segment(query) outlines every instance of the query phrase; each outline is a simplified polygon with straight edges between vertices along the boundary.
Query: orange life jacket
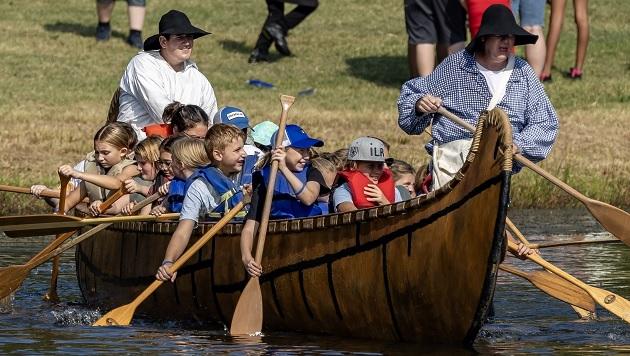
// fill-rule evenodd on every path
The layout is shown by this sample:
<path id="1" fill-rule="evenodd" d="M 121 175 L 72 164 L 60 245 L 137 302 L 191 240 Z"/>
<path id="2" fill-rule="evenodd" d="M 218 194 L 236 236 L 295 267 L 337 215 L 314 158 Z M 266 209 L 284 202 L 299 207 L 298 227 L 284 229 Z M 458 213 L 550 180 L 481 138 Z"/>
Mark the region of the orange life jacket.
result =
<path id="1" fill-rule="evenodd" d="M 372 184 L 372 181 L 361 172 L 354 170 L 345 170 L 338 173 L 348 184 L 350 192 L 352 196 L 354 205 L 359 209 L 374 207 L 376 204 L 372 202 L 368 201 L 364 193 L 364 189 L 368 184 Z M 391 204 L 395 202 L 395 183 L 391 169 L 385 168 L 379 180 L 377 185 Z"/>

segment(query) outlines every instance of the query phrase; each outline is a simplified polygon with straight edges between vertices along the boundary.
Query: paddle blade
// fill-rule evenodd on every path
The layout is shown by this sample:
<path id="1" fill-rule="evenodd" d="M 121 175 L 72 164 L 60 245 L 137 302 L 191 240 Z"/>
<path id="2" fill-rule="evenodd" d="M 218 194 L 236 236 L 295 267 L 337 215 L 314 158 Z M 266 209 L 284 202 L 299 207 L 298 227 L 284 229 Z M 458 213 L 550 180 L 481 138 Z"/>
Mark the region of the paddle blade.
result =
<path id="1" fill-rule="evenodd" d="M 589 286 L 588 292 L 597 302 L 599 304 L 610 312 L 616 315 L 625 321 L 630 323 L 630 302 L 622 297 L 614 293 L 595 287 Z"/>
<path id="2" fill-rule="evenodd" d="M 625 243 L 626 245 L 630 246 L 630 214 L 620 209 L 605 203 L 593 199 L 589 199 L 585 204 L 587 208 L 596 219 L 605 229 Z"/>
<path id="3" fill-rule="evenodd" d="M 230 331 L 230 335 L 252 335 L 258 333 L 262 330 L 263 315 L 262 296 L 258 278 L 250 278 L 239 299 L 233 315 Z"/>
<path id="4" fill-rule="evenodd" d="M 30 270 L 26 268 L 22 265 L 17 265 L 15 266 L 9 266 L 0 268 L 0 299 L 4 298 L 8 296 L 15 291 L 20 287 L 23 281 L 27 276 Z"/>
<path id="5" fill-rule="evenodd" d="M 136 306 L 133 302 L 119 307 L 110 311 L 95 322 L 91 326 L 129 326 L 132 319 L 136 308 Z"/>
<path id="6" fill-rule="evenodd" d="M 80 217 L 52 214 L 41 214 L 39 215 L 9 216 L 5 217 L 0 217 L 0 231 L 4 231 L 7 236 L 12 237 L 40 236 L 44 235 L 59 234 L 74 230 L 78 227 L 82 226 Z"/>
<path id="7" fill-rule="evenodd" d="M 550 272 L 544 271 L 529 272 L 529 281 L 535 286 L 551 296 L 562 301 L 591 312 L 595 312 L 595 303 L 594 301 L 587 292 L 562 278 Z"/>

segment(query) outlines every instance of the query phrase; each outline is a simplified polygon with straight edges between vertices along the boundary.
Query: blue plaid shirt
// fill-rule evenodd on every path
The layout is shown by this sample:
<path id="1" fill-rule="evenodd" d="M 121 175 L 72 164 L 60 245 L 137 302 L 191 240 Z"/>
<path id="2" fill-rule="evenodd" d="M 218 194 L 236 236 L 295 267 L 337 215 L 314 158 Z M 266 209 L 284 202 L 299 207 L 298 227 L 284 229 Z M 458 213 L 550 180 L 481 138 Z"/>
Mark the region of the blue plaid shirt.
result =
<path id="1" fill-rule="evenodd" d="M 478 69 L 473 55 L 466 51 L 462 50 L 447 57 L 429 76 L 410 80 L 403 84 L 398 102 L 399 118 L 399 125 L 407 134 L 420 134 L 433 121 L 432 132 L 433 140 L 426 145 L 427 150 L 431 155 L 434 142 L 441 144 L 460 139 L 472 138 L 472 133 L 436 113 L 427 114 L 416 112 L 415 105 L 418 100 L 428 94 L 441 98 L 443 102 L 443 107 L 474 126 L 482 110 L 486 110 L 492 96 L 485 79 Z M 513 141 L 519 148 L 522 154 L 530 160 L 535 162 L 543 160 L 550 152 L 558 132 L 558 119 L 555 111 L 540 82 L 531 67 L 522 58 L 515 58 L 515 66 L 507 84 L 505 97 L 496 105 L 508 114 L 513 128 Z"/>

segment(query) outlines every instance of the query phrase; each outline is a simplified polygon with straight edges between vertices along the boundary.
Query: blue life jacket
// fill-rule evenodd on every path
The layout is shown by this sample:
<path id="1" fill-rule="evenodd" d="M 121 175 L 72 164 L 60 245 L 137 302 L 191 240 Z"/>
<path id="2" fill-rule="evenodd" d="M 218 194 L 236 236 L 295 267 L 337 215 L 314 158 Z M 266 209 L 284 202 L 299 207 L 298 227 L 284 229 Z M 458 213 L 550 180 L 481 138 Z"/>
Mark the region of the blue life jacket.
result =
<path id="1" fill-rule="evenodd" d="M 252 175 L 255 170 L 255 165 L 259 158 L 259 155 L 247 155 L 243 164 L 242 170 L 239 175 L 238 180 L 238 185 L 252 184 Z"/>
<path id="2" fill-rule="evenodd" d="M 217 168 L 211 166 L 207 166 L 202 168 L 196 169 L 194 173 L 186 180 L 185 191 L 187 191 L 190 186 L 195 180 L 200 179 L 208 186 L 209 190 L 214 190 L 220 198 L 218 204 L 213 211 L 207 213 L 212 217 L 219 217 L 228 211 L 238 203 L 243 200 L 243 195 L 242 191 L 232 180 L 227 177 Z M 236 216 L 244 215 L 243 211 Z M 216 215 L 211 213 L 219 213 Z"/>
<path id="3" fill-rule="evenodd" d="M 322 210 L 316 202 L 310 206 L 306 205 L 299 201 L 289 183 L 282 173 L 279 170 L 276 179 L 271 208 L 270 217 L 277 219 L 285 219 L 298 218 L 310 216 L 322 215 Z M 308 165 L 300 172 L 293 172 L 296 177 L 304 184 L 306 184 L 308 175 L 308 171 L 311 167 Z M 269 190 L 269 178 L 271 170 L 270 164 L 262 169 L 261 173 L 264 180 L 265 185 Z"/>
<path id="4" fill-rule="evenodd" d="M 167 202 L 167 207 L 169 211 L 177 213 L 181 212 L 182 207 L 185 194 L 185 183 L 187 182 L 178 178 L 173 178 L 170 184 L 168 193 Z"/>
<path id="5" fill-rule="evenodd" d="M 316 203 L 320 208 L 322 212 L 322 215 L 326 215 L 329 214 L 329 206 L 330 202 L 317 201 Z"/>

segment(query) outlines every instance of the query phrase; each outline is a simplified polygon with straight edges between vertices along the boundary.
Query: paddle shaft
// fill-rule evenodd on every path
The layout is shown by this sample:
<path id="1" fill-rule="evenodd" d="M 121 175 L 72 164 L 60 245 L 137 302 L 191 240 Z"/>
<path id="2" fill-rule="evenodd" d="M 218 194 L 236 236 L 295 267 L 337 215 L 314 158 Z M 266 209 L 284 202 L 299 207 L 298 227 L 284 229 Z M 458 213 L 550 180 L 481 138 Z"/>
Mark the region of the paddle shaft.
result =
<path id="1" fill-rule="evenodd" d="M 567 241 L 561 241 L 545 243 L 538 243 L 530 244 L 529 247 L 535 249 L 554 247 L 566 246 L 575 245 L 589 244 L 600 243 L 621 243 L 620 239 L 595 239 L 591 240 Z"/>
<path id="2" fill-rule="evenodd" d="M 264 202 L 262 216 L 258 232 L 257 246 L 256 250 L 255 259 L 256 263 L 260 264 L 261 263 L 270 214 L 273 195 L 278 169 L 278 161 L 274 160 L 271 163 L 271 169 Z M 295 99 L 294 97 L 283 95 L 281 96 L 282 110 L 278 131 L 274 147 L 280 146 L 283 141 L 287 118 L 289 109 Z"/>
<path id="3" fill-rule="evenodd" d="M 88 218 L 80 220 L 60 222 L 41 223 L 29 224 L 7 225 L 0 227 L 0 231 L 6 231 L 6 232 L 27 230 L 64 229 L 71 229 L 91 225 L 96 225 L 106 223 L 133 222 L 146 221 L 158 221 L 174 219 L 179 217 L 179 213 L 168 213 L 160 216 L 148 215 L 120 216 L 97 218 Z"/>
<path id="4" fill-rule="evenodd" d="M 260 286 L 259 279 L 255 277 L 251 277 L 245 287 L 239 298 L 233 314 L 230 329 L 231 335 L 244 334 L 252 334 L 261 331 L 262 327 L 263 317 L 262 296 Z M 265 197 L 261 221 L 259 227 L 255 258 L 254 259 L 256 263 L 261 264 L 266 235 L 278 168 L 278 161 L 273 160 L 271 164 L 271 171 Z M 279 126 L 274 148 L 281 145 L 285 131 L 288 111 L 295 99 L 294 97 L 283 95 L 280 98 L 282 106 L 282 111 Z"/>
<path id="5" fill-rule="evenodd" d="M 581 281 L 545 260 L 537 254 L 532 254 L 525 256 L 529 259 L 557 275 L 579 287 L 588 293 L 596 302 L 609 311 L 618 316 L 625 321 L 630 323 L 630 302 L 620 296 L 600 288 L 592 287 Z M 517 251 L 517 247 L 512 240 L 508 240 L 508 248 L 513 252 Z"/>
<path id="6" fill-rule="evenodd" d="M 159 287 L 164 282 L 160 280 L 155 280 L 140 294 L 130 303 L 119 308 L 113 310 L 108 313 L 95 322 L 92 326 L 119 325 L 128 325 L 135 309 Z M 232 219 L 242 210 L 246 203 L 245 201 L 241 201 L 235 206 L 219 221 L 187 250 L 176 260 L 169 270 L 172 274 L 180 268 L 192 257 L 212 238 Z M 118 311 L 121 315 L 117 315 Z"/>
<path id="7" fill-rule="evenodd" d="M 187 250 L 173 263 L 169 270 L 171 274 L 177 271 L 192 257 L 229 222 L 242 210 L 245 205 L 243 200 L 236 205 L 219 221 Z M 152 284 L 143 291 L 132 303 L 137 306 L 141 303 L 157 289 L 164 281 L 159 280 L 155 280 Z"/>
<path id="8" fill-rule="evenodd" d="M 0 185 L 0 191 L 11 192 L 15 193 L 28 194 L 32 194 L 30 188 L 10 186 L 8 185 Z M 56 190 L 48 189 L 44 189 L 40 194 L 41 197 L 58 198 L 60 197 L 60 191 Z"/>
<path id="9" fill-rule="evenodd" d="M 48 252 L 39 254 L 28 262 L 25 266 L 29 266 L 31 269 L 38 266 L 51 258 L 55 257 L 95 234 L 103 230 L 114 223 L 105 223 L 99 225 L 76 237 L 61 246 L 58 246 L 65 241 L 58 242 L 53 248 L 47 248 Z M 134 207 L 131 212 L 135 213 L 141 210 L 145 206 L 150 204 L 161 196 L 158 192 L 145 199 L 136 205 Z M 108 206 L 103 203 L 99 209 L 107 210 Z M 68 233 L 70 235 L 66 239 L 72 236 L 74 232 L 72 234 Z M 57 238 L 53 243 L 57 242 Z"/>
<path id="10" fill-rule="evenodd" d="M 589 198 L 551 174 L 546 171 L 518 153 L 514 153 L 513 158 L 522 165 L 529 168 L 535 172 L 577 199 L 585 205 L 593 217 L 607 230 L 630 246 L 630 214 L 620 209 L 608 204 Z M 458 117 L 447 110 L 443 107 L 440 107 L 437 112 L 443 116 L 470 131 L 475 132 L 474 126 Z"/>

